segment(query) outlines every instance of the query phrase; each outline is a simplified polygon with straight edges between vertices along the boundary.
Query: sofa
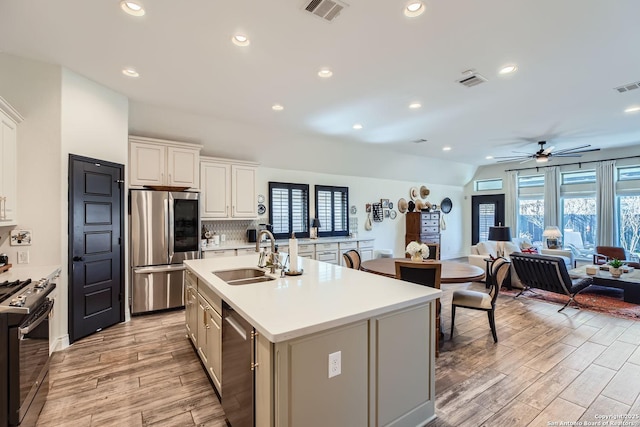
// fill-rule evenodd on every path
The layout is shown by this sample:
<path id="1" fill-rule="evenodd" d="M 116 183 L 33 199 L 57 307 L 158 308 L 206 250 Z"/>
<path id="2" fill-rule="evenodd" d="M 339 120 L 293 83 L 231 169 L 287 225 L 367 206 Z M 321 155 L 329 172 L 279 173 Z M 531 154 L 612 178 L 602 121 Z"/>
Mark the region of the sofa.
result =
<path id="1" fill-rule="evenodd" d="M 545 249 L 534 245 L 527 239 L 519 238 L 515 238 L 508 242 L 500 242 L 503 243 L 505 259 L 510 260 L 511 253 L 536 253 L 544 255 L 555 256 L 560 257 L 566 264 L 567 270 L 575 268 L 575 260 L 570 250 L 552 249 Z M 492 241 L 483 241 L 471 246 L 468 258 L 469 264 L 485 269 L 487 264 L 485 260 L 491 257 L 497 257 L 498 242 Z M 510 283 L 503 283 L 504 286 L 521 289 L 524 288 L 512 264 L 510 270 Z"/>

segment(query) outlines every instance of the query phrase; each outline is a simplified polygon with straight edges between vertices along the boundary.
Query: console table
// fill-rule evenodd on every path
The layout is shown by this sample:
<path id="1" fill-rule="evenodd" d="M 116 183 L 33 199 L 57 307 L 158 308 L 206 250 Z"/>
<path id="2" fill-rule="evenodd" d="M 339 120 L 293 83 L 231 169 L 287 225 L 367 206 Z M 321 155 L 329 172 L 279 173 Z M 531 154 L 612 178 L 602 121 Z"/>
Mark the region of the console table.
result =
<path id="1" fill-rule="evenodd" d="M 586 265 L 568 271 L 571 278 L 584 278 L 589 277 L 593 278 L 593 284 L 599 286 L 616 288 L 624 290 L 624 301 L 629 303 L 640 304 L 640 269 L 635 269 L 628 273 L 623 273 L 620 278 L 615 278 L 606 270 L 599 269 L 600 266 L 594 266 L 598 269 L 596 275 L 590 275 L 586 274 Z"/>

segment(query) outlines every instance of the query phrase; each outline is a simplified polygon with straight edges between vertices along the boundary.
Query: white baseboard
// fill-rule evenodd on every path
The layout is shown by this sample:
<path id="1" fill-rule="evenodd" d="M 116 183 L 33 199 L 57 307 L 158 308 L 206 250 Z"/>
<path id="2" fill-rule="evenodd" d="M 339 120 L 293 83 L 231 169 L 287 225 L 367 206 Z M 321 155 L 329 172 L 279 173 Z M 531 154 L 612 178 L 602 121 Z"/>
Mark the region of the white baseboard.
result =
<path id="1" fill-rule="evenodd" d="M 59 351 L 69 347 L 69 336 L 70 335 L 66 334 L 60 337 L 59 337 L 51 342 L 50 343 L 50 354 L 56 351 Z"/>

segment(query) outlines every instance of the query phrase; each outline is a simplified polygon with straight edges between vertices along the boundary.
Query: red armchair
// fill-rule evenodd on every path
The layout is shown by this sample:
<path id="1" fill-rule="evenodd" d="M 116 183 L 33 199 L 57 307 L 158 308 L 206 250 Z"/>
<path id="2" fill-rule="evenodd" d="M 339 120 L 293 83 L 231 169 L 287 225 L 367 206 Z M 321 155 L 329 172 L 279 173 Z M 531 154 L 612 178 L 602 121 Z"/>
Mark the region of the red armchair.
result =
<path id="1" fill-rule="evenodd" d="M 609 261 L 613 259 L 617 259 L 622 261 L 626 261 L 626 253 L 623 247 L 605 246 L 596 246 L 596 252 L 593 256 L 593 263 L 597 265 L 601 264 L 605 264 Z M 640 264 L 635 262 L 625 262 L 628 266 L 636 268 L 640 268 Z"/>

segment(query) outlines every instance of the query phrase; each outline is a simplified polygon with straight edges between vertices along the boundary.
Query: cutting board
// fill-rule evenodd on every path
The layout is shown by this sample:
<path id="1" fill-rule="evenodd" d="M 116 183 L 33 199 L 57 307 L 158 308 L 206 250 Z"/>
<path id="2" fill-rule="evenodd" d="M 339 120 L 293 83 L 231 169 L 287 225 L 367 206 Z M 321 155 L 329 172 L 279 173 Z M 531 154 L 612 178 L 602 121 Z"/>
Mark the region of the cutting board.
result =
<path id="1" fill-rule="evenodd" d="M 7 264 L 1 267 L 0 268 L 0 273 L 7 271 L 12 267 L 12 264 Z"/>

